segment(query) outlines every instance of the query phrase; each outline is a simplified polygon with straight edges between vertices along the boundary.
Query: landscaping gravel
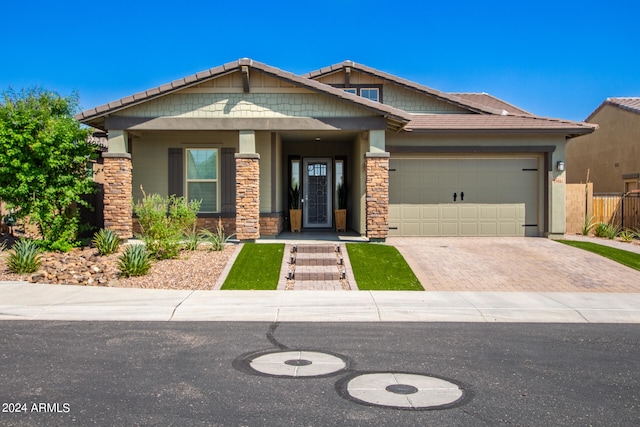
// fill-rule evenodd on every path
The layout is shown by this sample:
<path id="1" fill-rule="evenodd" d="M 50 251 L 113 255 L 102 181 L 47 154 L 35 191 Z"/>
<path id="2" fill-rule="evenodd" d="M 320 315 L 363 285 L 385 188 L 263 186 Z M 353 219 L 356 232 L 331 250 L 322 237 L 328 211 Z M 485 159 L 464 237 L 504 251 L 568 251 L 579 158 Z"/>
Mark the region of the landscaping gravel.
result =
<path id="1" fill-rule="evenodd" d="M 211 251 L 205 247 L 195 251 L 182 251 L 178 259 L 154 261 L 148 275 L 126 278 L 121 276 L 117 266 L 119 254 L 101 256 L 92 248 L 75 249 L 67 253 L 43 253 L 43 265 L 37 273 L 18 275 L 9 272 L 6 265 L 7 252 L 0 253 L 0 281 L 30 281 L 36 283 L 45 283 L 136 288 L 188 290 L 209 290 L 213 288 L 227 263 L 236 249 L 236 244 L 227 244 L 223 251 Z"/>

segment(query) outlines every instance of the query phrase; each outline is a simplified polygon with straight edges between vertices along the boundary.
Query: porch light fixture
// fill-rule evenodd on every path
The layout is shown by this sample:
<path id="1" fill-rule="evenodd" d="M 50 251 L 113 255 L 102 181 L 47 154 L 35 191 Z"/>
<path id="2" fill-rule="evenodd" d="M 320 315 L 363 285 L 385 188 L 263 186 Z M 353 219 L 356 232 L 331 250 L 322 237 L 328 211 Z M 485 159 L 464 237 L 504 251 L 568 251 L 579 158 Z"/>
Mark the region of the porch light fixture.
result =
<path id="1" fill-rule="evenodd" d="M 557 164 L 557 170 L 560 171 L 564 171 L 565 169 L 565 163 L 562 161 L 558 161 Z"/>

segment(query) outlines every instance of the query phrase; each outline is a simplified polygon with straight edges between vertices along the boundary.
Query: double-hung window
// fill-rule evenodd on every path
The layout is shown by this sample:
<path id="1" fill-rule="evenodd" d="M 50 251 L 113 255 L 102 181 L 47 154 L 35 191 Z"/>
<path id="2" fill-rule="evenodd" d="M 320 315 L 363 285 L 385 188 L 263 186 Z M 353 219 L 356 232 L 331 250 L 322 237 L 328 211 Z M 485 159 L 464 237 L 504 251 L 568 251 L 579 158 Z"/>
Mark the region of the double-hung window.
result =
<path id="1" fill-rule="evenodd" d="M 205 149 L 186 149 L 186 182 L 187 200 L 203 200 L 199 212 L 218 212 L 218 149 L 207 148 Z"/>

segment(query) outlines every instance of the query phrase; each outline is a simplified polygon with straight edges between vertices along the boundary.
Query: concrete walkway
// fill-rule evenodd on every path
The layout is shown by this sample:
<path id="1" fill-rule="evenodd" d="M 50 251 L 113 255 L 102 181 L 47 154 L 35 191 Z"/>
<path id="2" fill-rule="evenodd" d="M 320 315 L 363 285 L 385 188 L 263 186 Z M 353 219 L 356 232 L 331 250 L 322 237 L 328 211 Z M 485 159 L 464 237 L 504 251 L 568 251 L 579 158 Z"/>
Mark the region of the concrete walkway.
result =
<path id="1" fill-rule="evenodd" d="M 467 292 L 408 292 L 366 291 L 344 292 L 322 291 L 186 291 L 91 287 L 33 284 L 25 282 L 1 282 L 0 320 L 46 320 L 171 321 L 258 321 L 267 322 L 308 321 L 321 322 L 393 322 L 397 321 L 448 322 L 542 322 L 565 323 L 640 323 L 640 294 L 596 293 Z"/>

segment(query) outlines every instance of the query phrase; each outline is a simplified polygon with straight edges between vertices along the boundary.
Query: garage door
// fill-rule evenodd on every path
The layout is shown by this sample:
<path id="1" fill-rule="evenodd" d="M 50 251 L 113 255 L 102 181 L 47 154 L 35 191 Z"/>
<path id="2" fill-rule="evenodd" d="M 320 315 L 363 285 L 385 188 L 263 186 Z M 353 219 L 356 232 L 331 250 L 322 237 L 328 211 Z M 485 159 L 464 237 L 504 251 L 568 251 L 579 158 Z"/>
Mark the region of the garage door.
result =
<path id="1" fill-rule="evenodd" d="M 536 158 L 391 158 L 389 177 L 389 214 L 390 236 L 538 236 L 537 226 L 538 208 L 538 162 Z"/>

